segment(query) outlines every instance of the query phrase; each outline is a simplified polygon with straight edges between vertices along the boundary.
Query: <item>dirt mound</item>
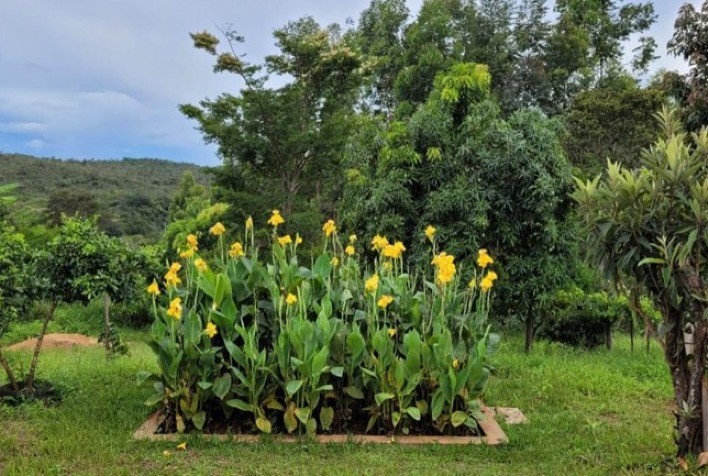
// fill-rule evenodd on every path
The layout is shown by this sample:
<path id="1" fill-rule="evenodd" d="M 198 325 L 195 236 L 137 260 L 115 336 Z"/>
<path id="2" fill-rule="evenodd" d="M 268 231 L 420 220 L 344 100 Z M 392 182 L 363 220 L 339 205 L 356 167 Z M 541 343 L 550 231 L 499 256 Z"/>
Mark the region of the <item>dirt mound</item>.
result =
<path id="1" fill-rule="evenodd" d="M 55 333 L 45 335 L 44 338 L 42 348 L 69 348 L 77 346 L 93 346 L 98 345 L 97 338 L 87 336 L 80 334 L 73 334 Z M 15 350 L 34 349 L 37 342 L 37 338 L 33 338 L 20 342 L 8 347 L 7 350 L 13 351 Z"/>

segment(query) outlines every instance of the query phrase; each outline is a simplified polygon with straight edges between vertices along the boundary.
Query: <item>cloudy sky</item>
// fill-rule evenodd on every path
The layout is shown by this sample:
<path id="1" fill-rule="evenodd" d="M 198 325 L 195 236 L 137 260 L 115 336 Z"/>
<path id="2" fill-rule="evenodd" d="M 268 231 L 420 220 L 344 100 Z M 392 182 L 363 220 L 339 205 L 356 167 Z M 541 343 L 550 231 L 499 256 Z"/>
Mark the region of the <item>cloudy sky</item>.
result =
<path id="1" fill-rule="evenodd" d="M 227 91 L 236 92 L 239 86 L 233 77 L 211 74 L 211 57 L 192 48 L 188 33 L 217 27 L 229 23 L 246 37 L 245 51 L 252 62 L 275 50 L 271 34 L 274 29 L 300 16 L 311 15 L 323 24 L 354 18 L 369 4 L 368 0 L 125 0 L 0 0 L 2 11 L 0 18 L 0 151 L 66 158 L 98 158 L 153 157 L 210 165 L 218 164 L 214 147 L 204 145 L 200 135 L 177 109 L 177 104 L 197 101 Z M 685 71 L 687 67 L 681 60 L 667 56 L 665 46 L 672 33 L 674 18 L 683 0 L 654 0 L 659 19 L 651 32 L 657 41 L 662 59 L 653 66 Z M 423 0 L 407 0 L 410 10 L 415 13 Z"/>

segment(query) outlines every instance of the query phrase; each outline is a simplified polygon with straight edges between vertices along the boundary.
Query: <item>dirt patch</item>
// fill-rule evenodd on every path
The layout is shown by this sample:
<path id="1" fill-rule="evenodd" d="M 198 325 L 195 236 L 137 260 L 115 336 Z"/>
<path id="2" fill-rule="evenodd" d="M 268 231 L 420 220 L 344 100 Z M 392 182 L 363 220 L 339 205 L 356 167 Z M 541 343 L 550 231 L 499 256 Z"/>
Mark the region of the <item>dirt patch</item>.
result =
<path id="1" fill-rule="evenodd" d="M 67 348 L 93 346 L 98 345 L 97 338 L 87 336 L 80 334 L 73 334 L 55 333 L 44 335 L 43 346 L 42 344 L 43 349 L 50 348 Z M 32 349 L 36 346 L 37 339 L 33 338 L 15 344 L 6 348 L 10 351 Z"/>

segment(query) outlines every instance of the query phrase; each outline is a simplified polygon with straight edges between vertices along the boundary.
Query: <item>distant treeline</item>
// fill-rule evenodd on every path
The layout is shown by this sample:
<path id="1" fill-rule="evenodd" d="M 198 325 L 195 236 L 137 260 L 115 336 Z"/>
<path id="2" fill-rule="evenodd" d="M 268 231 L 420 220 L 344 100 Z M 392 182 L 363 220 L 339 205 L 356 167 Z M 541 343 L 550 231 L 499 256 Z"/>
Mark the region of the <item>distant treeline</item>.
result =
<path id="1" fill-rule="evenodd" d="M 25 155 L 0 153 L 0 184 L 16 183 L 18 187 L 14 192 L 18 199 L 17 205 L 25 210 L 32 209 L 34 218 L 49 224 L 59 223 L 62 213 L 86 216 L 99 215 L 99 226 L 109 234 L 116 236 L 130 236 L 139 241 L 153 241 L 159 239 L 167 223 L 169 205 L 185 172 L 191 172 L 198 184 L 209 186 L 210 180 L 207 169 L 199 166 L 154 159 L 88 160 L 62 160 L 51 158 L 41 158 Z"/>

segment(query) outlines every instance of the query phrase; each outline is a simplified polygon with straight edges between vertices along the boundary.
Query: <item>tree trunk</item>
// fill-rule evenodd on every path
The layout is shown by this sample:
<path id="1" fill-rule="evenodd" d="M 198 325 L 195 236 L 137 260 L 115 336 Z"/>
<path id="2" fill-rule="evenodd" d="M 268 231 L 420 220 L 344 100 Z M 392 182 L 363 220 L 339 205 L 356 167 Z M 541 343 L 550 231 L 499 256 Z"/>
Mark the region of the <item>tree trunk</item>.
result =
<path id="1" fill-rule="evenodd" d="M 708 451 L 708 378 L 705 376 L 703 377 L 702 386 L 702 432 L 703 452 Z"/>
<path id="2" fill-rule="evenodd" d="M 630 345 L 631 351 L 633 354 L 634 348 L 634 314 L 633 311 L 630 317 Z"/>
<path id="3" fill-rule="evenodd" d="M 690 370 L 688 360 L 682 340 L 682 329 L 680 311 L 673 310 L 671 318 L 668 322 L 666 338 L 665 357 L 669 365 L 675 396 L 676 407 L 677 456 L 684 457 L 691 454 L 696 455 L 701 452 L 703 432 L 702 416 L 703 410 L 702 404 L 703 396 L 702 388 L 704 378 L 708 324 L 702 318 L 702 311 L 697 317 L 695 332 L 695 352 Z"/>
<path id="4" fill-rule="evenodd" d="M 48 324 L 53 317 L 55 311 L 58 303 L 53 301 L 46 315 L 40 331 L 34 351 L 29 371 L 25 385 L 25 389 L 33 392 L 34 378 L 41 348 Z"/>
<path id="5" fill-rule="evenodd" d="M 110 349 L 111 344 L 110 335 L 111 328 L 110 319 L 110 306 L 111 302 L 110 295 L 106 292 L 104 292 L 103 297 L 103 306 L 104 328 L 104 345 L 106 352 L 110 354 L 111 348 Z"/>
<path id="6" fill-rule="evenodd" d="M 525 323 L 525 347 L 524 349 L 526 354 L 529 354 L 532 346 L 534 335 L 534 329 L 533 320 L 531 316 L 527 316 Z"/>
<path id="7" fill-rule="evenodd" d="M 612 350 L 612 343 L 613 345 L 612 338 L 612 324 L 608 323 L 605 330 L 606 346 L 608 350 Z"/>
<path id="8" fill-rule="evenodd" d="M 14 391 L 19 393 L 19 386 L 13 372 L 4 356 L 0 349 L 0 364 L 4 370 Z"/>

